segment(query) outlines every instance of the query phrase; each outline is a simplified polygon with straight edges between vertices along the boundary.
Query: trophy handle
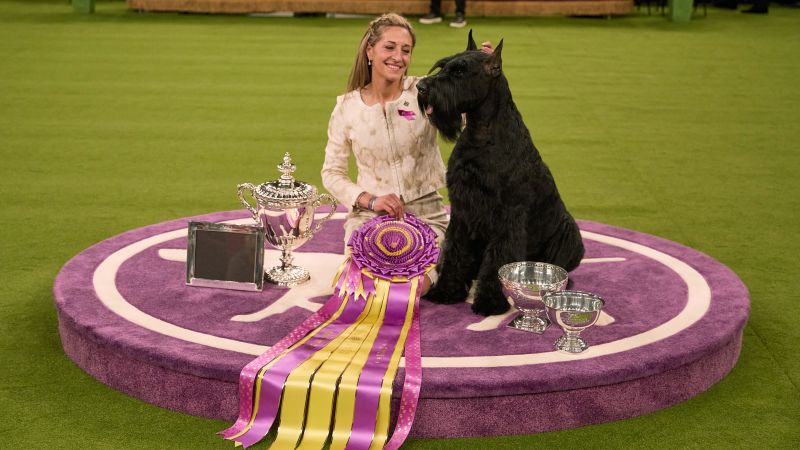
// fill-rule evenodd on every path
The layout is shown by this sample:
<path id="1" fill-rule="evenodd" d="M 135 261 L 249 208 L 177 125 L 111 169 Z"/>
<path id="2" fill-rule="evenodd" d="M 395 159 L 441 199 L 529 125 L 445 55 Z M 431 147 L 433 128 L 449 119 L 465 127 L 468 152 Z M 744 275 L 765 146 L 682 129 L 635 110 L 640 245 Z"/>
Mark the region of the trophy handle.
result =
<path id="1" fill-rule="evenodd" d="M 324 222 L 331 218 L 333 214 L 335 214 L 338 203 L 334 197 L 328 194 L 324 193 L 323 194 L 319 194 L 315 203 L 318 205 L 324 202 L 331 205 L 331 209 L 327 215 L 321 219 L 316 221 L 316 224 L 313 233 L 318 232 Z"/>
<path id="2" fill-rule="evenodd" d="M 245 183 L 237 185 L 238 193 L 238 197 L 240 201 L 251 213 L 254 220 L 258 221 L 258 213 L 256 209 L 244 198 L 244 192 L 249 190 L 252 197 L 253 192 L 256 187 L 250 183 Z"/>

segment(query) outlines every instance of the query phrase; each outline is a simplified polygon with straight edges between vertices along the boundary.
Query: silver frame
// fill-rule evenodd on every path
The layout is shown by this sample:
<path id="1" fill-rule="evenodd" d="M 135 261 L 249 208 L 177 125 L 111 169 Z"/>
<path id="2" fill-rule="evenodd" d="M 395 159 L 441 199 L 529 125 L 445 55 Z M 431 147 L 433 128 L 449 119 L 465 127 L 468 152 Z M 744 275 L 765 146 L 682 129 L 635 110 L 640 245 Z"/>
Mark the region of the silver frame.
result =
<path id="1" fill-rule="evenodd" d="M 248 291 L 262 291 L 264 283 L 264 254 L 265 232 L 263 226 L 249 225 L 242 225 L 208 222 L 199 222 L 191 221 L 188 227 L 187 264 L 186 277 L 186 285 L 190 286 L 218 288 Z M 255 267 L 251 282 L 245 282 L 199 278 L 194 276 L 196 249 L 196 240 L 197 230 L 233 233 L 250 234 L 256 236 L 255 260 Z"/>

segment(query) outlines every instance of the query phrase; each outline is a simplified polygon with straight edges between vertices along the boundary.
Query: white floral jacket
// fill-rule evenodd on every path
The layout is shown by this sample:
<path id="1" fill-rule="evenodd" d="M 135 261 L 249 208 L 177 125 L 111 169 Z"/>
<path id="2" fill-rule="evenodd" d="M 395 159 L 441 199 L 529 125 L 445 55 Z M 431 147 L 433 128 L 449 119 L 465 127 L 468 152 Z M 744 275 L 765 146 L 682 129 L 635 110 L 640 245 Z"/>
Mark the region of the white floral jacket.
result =
<path id="1" fill-rule="evenodd" d="M 378 196 L 393 193 L 403 197 L 404 201 L 409 202 L 437 190 L 445 185 L 445 168 L 437 143 L 436 130 L 419 110 L 416 84 L 419 77 L 406 77 L 403 81 L 403 92 L 397 100 L 385 103 L 385 110 L 378 104 L 368 107 L 362 100 L 358 89 L 338 97 L 328 126 L 328 141 L 325 151 L 325 158 L 321 174 L 324 187 L 351 211 L 358 196 L 363 190 Z M 355 184 L 350 178 L 348 172 L 348 161 L 351 153 L 355 155 L 358 173 Z"/>

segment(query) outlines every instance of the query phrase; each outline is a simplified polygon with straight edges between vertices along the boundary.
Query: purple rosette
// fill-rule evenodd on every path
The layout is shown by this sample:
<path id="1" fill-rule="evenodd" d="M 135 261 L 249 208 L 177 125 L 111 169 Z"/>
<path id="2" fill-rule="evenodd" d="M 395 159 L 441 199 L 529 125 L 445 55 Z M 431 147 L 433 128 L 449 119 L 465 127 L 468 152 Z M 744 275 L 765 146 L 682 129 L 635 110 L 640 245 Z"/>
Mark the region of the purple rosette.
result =
<path id="1" fill-rule="evenodd" d="M 390 280 L 394 278 L 407 279 L 426 273 L 438 262 L 439 250 L 436 233 L 425 223 L 413 215 L 407 213 L 402 221 L 386 215 L 378 216 L 368 221 L 352 234 L 349 244 L 351 251 L 351 259 L 359 268 L 368 270 L 373 276 Z"/>

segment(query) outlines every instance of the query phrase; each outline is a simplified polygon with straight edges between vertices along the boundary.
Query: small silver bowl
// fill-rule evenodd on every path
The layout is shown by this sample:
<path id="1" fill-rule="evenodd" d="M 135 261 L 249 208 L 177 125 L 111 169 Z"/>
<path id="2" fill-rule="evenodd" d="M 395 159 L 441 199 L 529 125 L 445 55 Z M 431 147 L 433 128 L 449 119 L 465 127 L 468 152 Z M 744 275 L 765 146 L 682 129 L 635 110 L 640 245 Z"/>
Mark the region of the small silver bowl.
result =
<path id="1" fill-rule="evenodd" d="M 565 334 L 556 340 L 555 346 L 558 350 L 570 353 L 581 353 L 589 347 L 585 340 L 579 336 L 581 332 L 595 324 L 605 304 L 605 300 L 596 294 L 579 291 L 563 291 L 548 293 L 543 296 L 543 301 L 549 314 L 553 315 L 556 321 L 563 330 Z"/>
<path id="2" fill-rule="evenodd" d="M 504 294 L 521 314 L 510 323 L 510 327 L 521 330 L 540 334 L 544 332 L 550 324 L 544 309 L 542 298 L 544 294 L 563 290 L 568 283 L 568 274 L 563 268 L 548 263 L 523 261 L 506 264 L 498 270 L 498 274 Z"/>

